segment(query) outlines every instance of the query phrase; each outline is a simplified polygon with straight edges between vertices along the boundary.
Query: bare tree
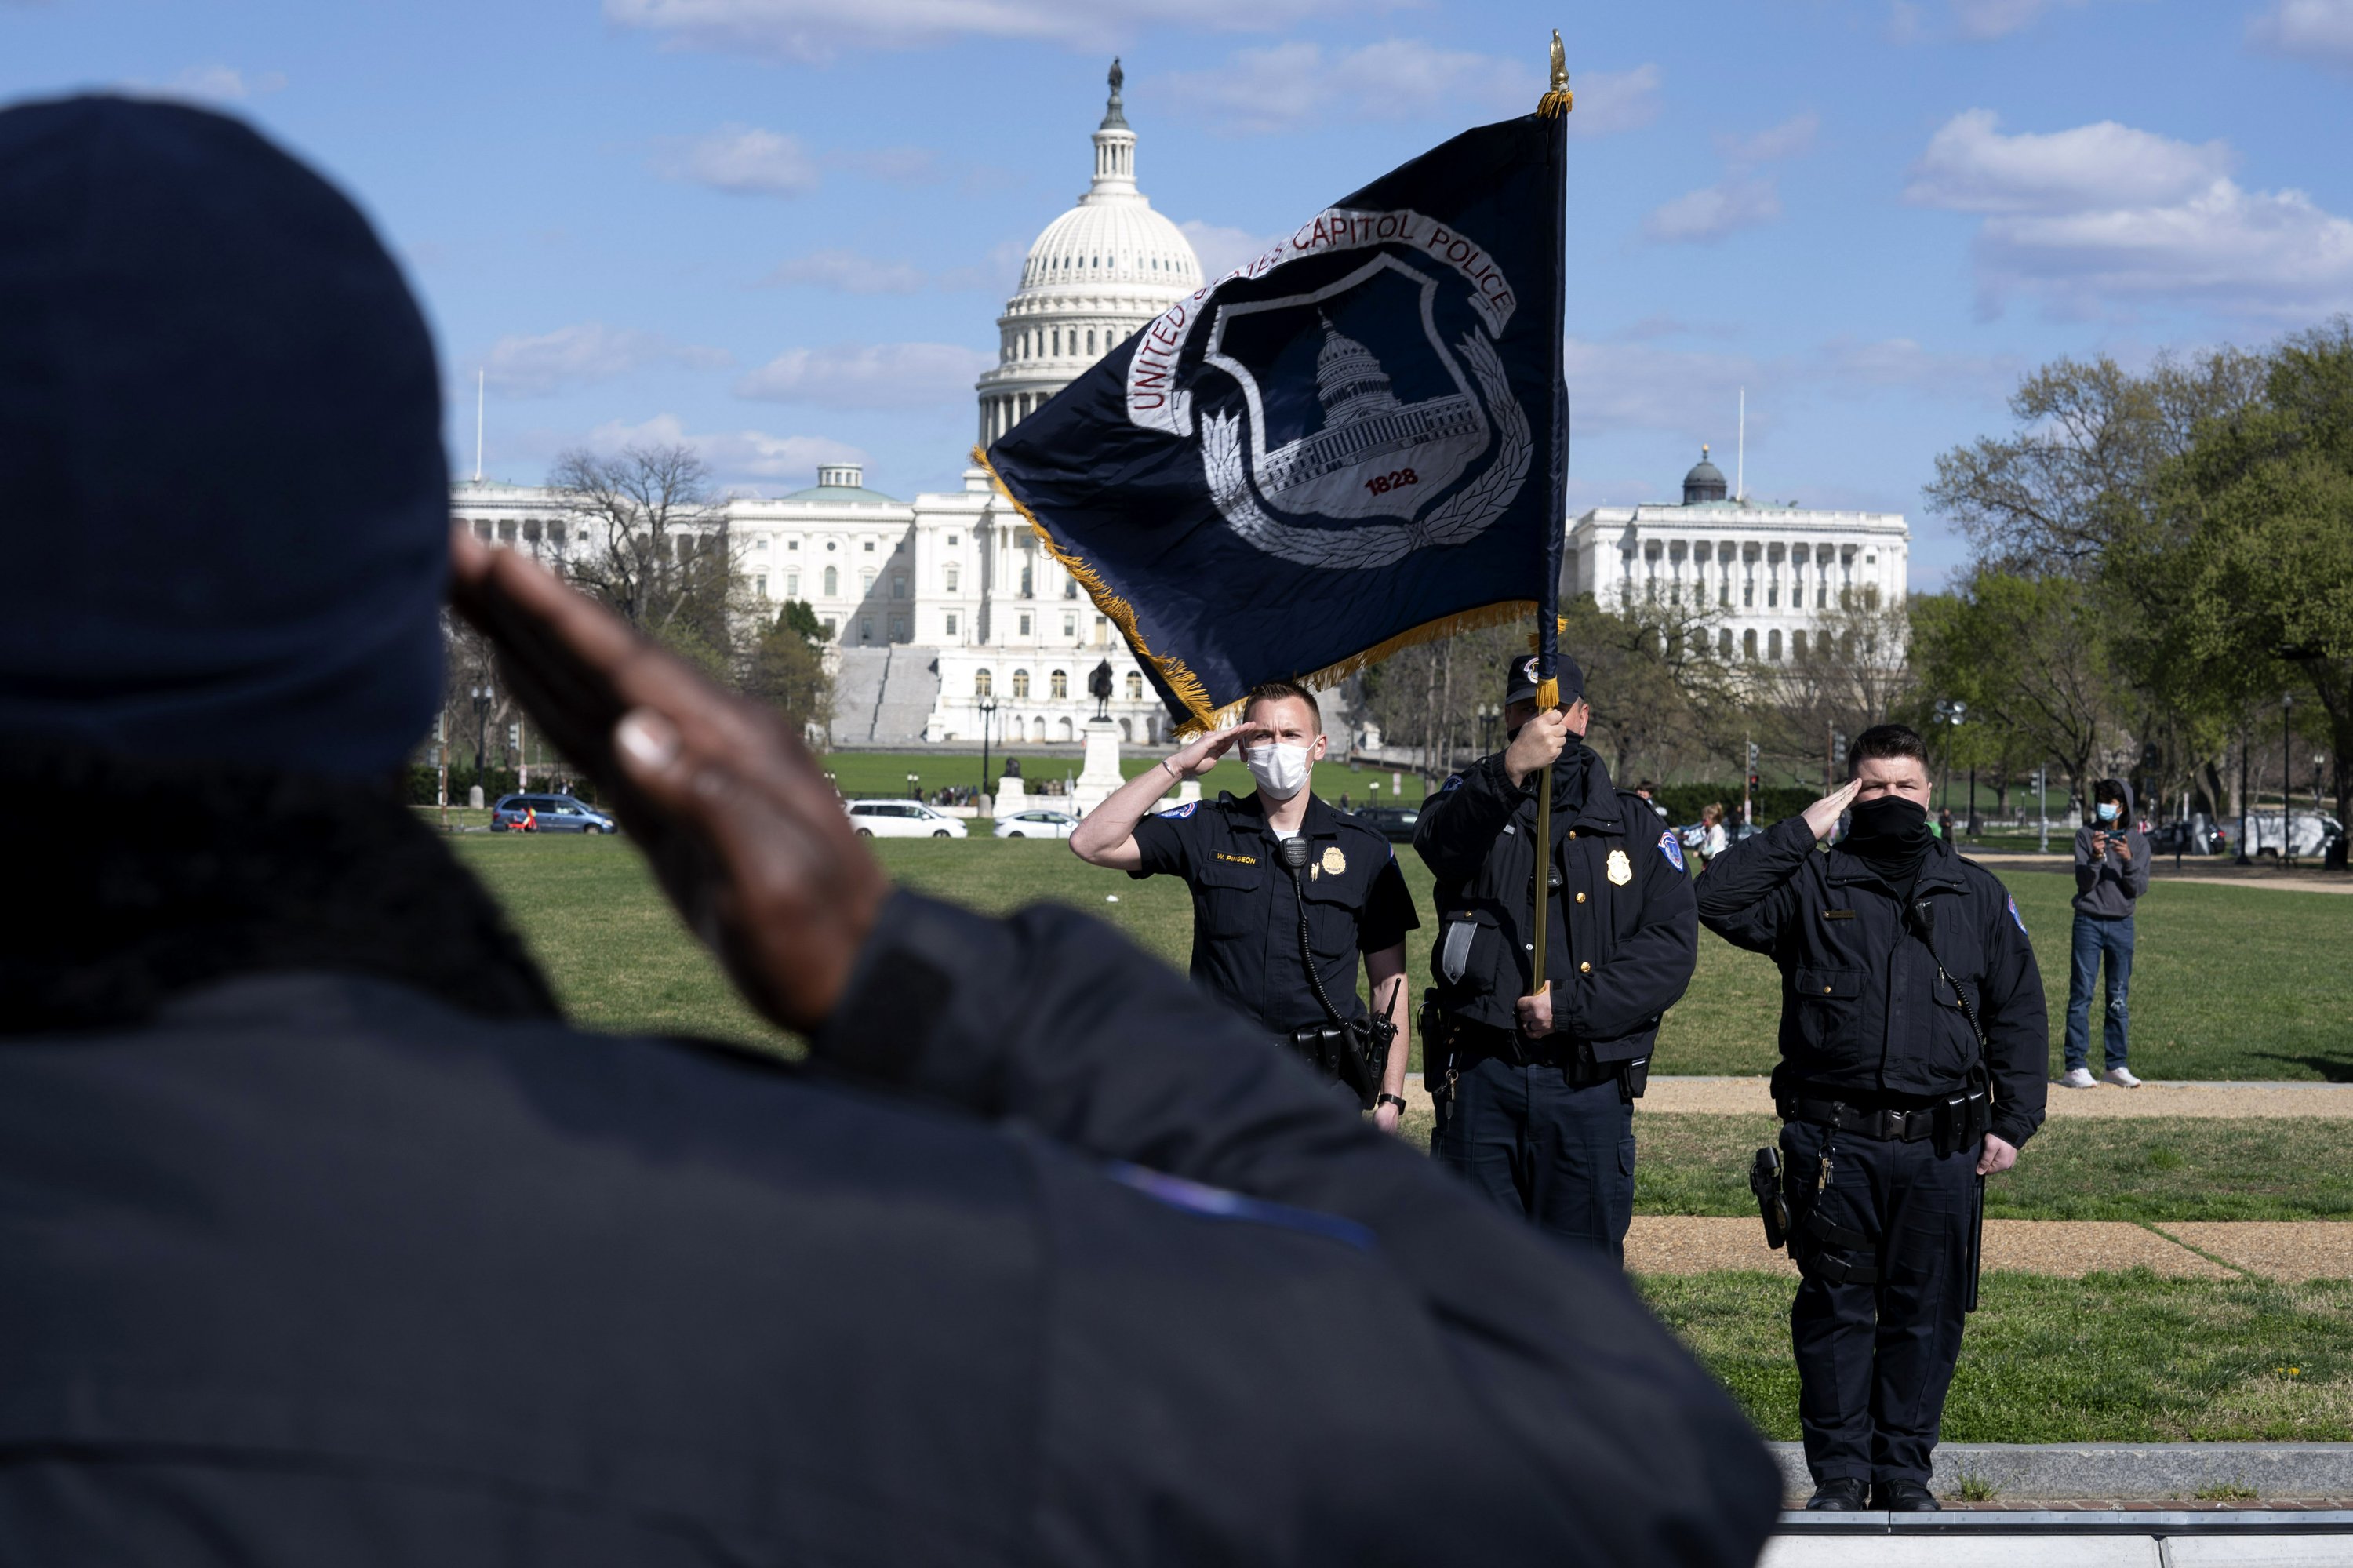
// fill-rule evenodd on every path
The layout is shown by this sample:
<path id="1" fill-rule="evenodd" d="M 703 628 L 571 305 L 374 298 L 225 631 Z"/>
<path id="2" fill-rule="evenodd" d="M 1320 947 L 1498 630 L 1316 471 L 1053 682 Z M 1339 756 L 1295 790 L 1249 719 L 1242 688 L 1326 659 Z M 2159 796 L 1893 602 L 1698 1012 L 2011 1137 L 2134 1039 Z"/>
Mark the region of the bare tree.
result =
<path id="1" fill-rule="evenodd" d="M 2029 375 L 2009 401 L 2018 429 L 2009 436 L 1989 437 L 1938 456 L 1936 479 L 1925 491 L 1932 508 L 1953 519 L 1974 545 L 1980 565 L 2031 577 L 2055 571 L 2087 577 L 2096 575 L 2101 550 L 2154 506 L 2154 486 L 2162 465 L 2187 451 L 2199 421 L 2244 408 L 2261 394 L 2264 357 L 2227 347 L 2190 359 L 2161 355 L 2146 374 L 2136 376 L 2105 357 L 2089 362 L 2062 358 Z"/>
<path id="2" fill-rule="evenodd" d="M 573 583 L 602 600 L 637 629 L 718 674 L 732 675 L 733 641 L 728 602 L 734 575 L 726 514 L 714 499 L 710 471 L 698 454 L 684 445 L 630 446 L 610 455 L 575 448 L 558 455 L 547 481 L 575 517 L 582 543 L 565 563 Z"/>

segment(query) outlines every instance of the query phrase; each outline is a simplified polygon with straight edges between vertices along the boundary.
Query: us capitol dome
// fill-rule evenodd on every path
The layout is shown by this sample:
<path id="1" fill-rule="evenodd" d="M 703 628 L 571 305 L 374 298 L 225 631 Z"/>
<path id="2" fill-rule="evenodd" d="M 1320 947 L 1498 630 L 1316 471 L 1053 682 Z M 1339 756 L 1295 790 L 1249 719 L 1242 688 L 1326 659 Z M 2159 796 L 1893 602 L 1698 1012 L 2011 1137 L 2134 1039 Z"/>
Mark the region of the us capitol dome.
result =
<path id="1" fill-rule="evenodd" d="M 1091 185 L 1075 206 L 1042 230 L 1025 258 L 1018 288 L 998 318 L 999 361 L 978 379 L 979 441 L 989 444 L 1055 395 L 1107 352 L 1203 282 L 1198 259 L 1177 226 L 1154 208 L 1134 180 L 1136 136 L 1124 117 L 1122 98 L 1124 71 L 1113 60 L 1105 114 L 1092 136 L 1093 167 Z"/>

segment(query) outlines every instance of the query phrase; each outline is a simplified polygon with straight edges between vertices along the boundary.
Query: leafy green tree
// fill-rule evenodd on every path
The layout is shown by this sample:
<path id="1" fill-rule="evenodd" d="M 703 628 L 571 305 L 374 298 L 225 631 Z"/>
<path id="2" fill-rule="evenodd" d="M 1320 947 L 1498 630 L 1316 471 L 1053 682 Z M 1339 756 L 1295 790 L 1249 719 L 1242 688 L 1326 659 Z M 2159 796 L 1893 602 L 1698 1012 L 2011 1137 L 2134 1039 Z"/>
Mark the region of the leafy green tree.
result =
<path id="1" fill-rule="evenodd" d="M 2094 587 L 2068 576 L 2033 577 L 1982 569 L 1957 594 L 1923 597 L 1914 604 L 1914 660 L 1922 680 L 1922 697 L 1956 698 L 1968 703 L 1972 717 L 2058 763 L 2077 800 L 2086 799 L 2105 753 L 2116 748 L 2131 696 L 2105 636 L 2102 599 Z"/>
<path id="2" fill-rule="evenodd" d="M 832 681 L 825 668 L 821 646 L 825 632 L 806 601 L 789 601 L 774 621 L 764 627 L 751 647 L 741 685 L 745 694 L 781 711 L 818 745 L 829 728 L 833 706 Z"/>
<path id="3" fill-rule="evenodd" d="M 2288 671 L 2295 672 L 2328 717 L 2337 815 L 2353 818 L 2353 320 L 2342 319 L 2290 340 L 2273 355 L 2260 401 L 2203 426 L 2191 448 L 2168 468 L 2163 492 L 2167 542 L 2178 542 L 2178 559 L 2168 568 L 2179 586 L 2179 621 L 2168 645 L 2206 679 L 2243 696 L 2260 694 Z"/>

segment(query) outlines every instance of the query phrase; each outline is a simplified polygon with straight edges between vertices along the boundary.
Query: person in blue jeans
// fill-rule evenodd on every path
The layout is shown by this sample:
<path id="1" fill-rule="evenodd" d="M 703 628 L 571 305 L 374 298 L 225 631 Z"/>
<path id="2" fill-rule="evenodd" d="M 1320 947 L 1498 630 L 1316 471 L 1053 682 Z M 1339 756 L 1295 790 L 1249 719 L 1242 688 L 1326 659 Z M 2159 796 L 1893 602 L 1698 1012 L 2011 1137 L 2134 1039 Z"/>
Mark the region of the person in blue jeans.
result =
<path id="1" fill-rule="evenodd" d="M 2093 819 L 2078 830 L 2073 849 L 2078 893 L 2073 901 L 2072 969 L 2064 1047 L 2066 1070 L 2058 1081 L 2063 1087 L 2089 1089 L 2101 1081 L 2134 1088 L 2141 1082 L 2127 1067 L 2129 981 L 2135 946 L 2135 906 L 2149 883 L 2150 850 L 2146 835 L 2134 825 L 2134 798 L 2127 783 L 2110 778 L 2094 785 Z M 2096 1079 L 2089 1068 L 2091 1002 L 2104 955 L 2106 968 L 2103 1040 L 2105 1070 Z"/>

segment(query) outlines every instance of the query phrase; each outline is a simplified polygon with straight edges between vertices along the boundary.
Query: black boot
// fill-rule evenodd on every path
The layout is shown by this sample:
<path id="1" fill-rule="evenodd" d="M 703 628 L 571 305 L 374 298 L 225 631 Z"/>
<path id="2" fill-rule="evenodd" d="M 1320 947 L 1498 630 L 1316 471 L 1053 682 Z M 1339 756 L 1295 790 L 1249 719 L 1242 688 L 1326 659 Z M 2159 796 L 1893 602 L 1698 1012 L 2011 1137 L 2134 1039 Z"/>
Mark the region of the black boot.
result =
<path id="1" fill-rule="evenodd" d="M 1843 1477 L 1824 1480 L 1806 1505 L 1807 1511 L 1865 1511 L 1867 1485 L 1861 1478 Z"/>
<path id="2" fill-rule="evenodd" d="M 1941 1511 L 1941 1506 L 1925 1484 L 1908 1479 L 1894 1479 L 1876 1483 L 1873 1489 L 1871 1506 L 1873 1510 L 1898 1511 Z"/>

